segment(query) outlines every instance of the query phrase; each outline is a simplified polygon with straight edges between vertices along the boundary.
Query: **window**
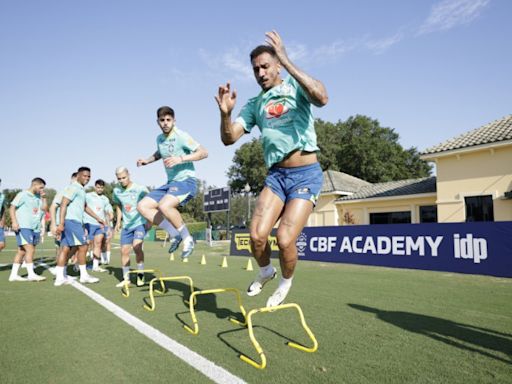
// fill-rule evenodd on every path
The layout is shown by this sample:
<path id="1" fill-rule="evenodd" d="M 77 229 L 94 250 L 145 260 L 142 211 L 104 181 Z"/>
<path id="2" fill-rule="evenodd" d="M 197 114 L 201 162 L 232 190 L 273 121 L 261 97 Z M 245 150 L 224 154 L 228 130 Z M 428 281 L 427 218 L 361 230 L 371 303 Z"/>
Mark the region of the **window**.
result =
<path id="1" fill-rule="evenodd" d="M 437 206 L 435 205 L 431 205 L 429 206 L 421 206 L 419 207 L 420 219 L 420 223 L 436 223 L 437 221 Z"/>
<path id="2" fill-rule="evenodd" d="M 484 196 L 475 196 L 465 197 L 466 215 L 466 222 L 483 221 L 494 221 L 493 202 L 491 195 L 486 195 Z"/>
<path id="3" fill-rule="evenodd" d="M 370 224 L 392 224 L 407 223 L 411 223 L 411 215 L 410 211 L 405 211 L 401 212 L 392 212 L 374 213 L 370 213 Z"/>

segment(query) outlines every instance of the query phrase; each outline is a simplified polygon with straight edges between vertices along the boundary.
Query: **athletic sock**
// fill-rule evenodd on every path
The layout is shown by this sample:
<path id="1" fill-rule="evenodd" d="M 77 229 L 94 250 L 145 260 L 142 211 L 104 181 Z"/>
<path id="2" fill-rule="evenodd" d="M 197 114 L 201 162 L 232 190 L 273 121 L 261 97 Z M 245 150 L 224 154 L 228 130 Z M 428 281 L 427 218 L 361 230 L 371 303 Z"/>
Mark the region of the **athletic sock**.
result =
<path id="1" fill-rule="evenodd" d="M 110 263 L 110 258 L 111 252 L 109 251 L 106 252 L 106 257 L 107 263 Z"/>
<path id="2" fill-rule="evenodd" d="M 12 268 L 10 276 L 11 277 L 17 276 L 21 265 L 20 263 L 13 263 L 12 266 Z"/>
<path id="3" fill-rule="evenodd" d="M 287 278 L 281 277 L 280 283 L 279 284 L 279 288 L 284 288 L 288 289 L 290 288 L 292 284 L 293 276 L 289 278 Z"/>
<path id="4" fill-rule="evenodd" d="M 144 268 L 144 263 L 142 262 L 143 263 L 138 263 L 137 265 L 137 269 L 139 270 L 143 270 Z"/>
<path id="5" fill-rule="evenodd" d="M 188 229 L 184 223 L 178 230 L 182 238 L 184 239 L 190 236 Z"/>
<path id="6" fill-rule="evenodd" d="M 167 220 L 166 219 L 162 221 L 158 226 L 166 231 L 169 235 L 172 239 L 173 238 L 180 234 L 179 233 L 177 229 Z"/>
<path id="7" fill-rule="evenodd" d="M 99 258 L 98 260 L 95 256 L 93 259 L 93 270 L 99 268 Z"/>
<path id="8" fill-rule="evenodd" d="M 122 269 L 123 276 L 123 280 L 129 280 L 129 276 L 128 274 L 130 269 L 129 266 L 123 266 Z"/>
<path id="9" fill-rule="evenodd" d="M 88 276 L 88 273 L 86 268 L 86 264 L 82 264 L 84 265 L 79 265 L 80 274 L 80 278 L 84 278 Z"/>
<path id="10" fill-rule="evenodd" d="M 26 263 L 26 267 L 28 274 L 29 277 L 36 275 L 34 271 L 34 267 L 33 263 Z"/>
<path id="11" fill-rule="evenodd" d="M 56 266 L 55 268 L 55 272 L 56 280 L 61 280 L 65 279 L 65 275 L 66 275 L 64 271 L 65 271 L 65 267 L 60 266 Z"/>
<path id="12" fill-rule="evenodd" d="M 104 263 L 106 262 L 106 252 L 101 252 L 101 262 Z"/>
<path id="13" fill-rule="evenodd" d="M 270 262 L 267 266 L 261 267 L 260 268 L 260 276 L 265 277 L 266 277 L 270 276 L 273 272 L 273 268 L 271 263 Z"/>

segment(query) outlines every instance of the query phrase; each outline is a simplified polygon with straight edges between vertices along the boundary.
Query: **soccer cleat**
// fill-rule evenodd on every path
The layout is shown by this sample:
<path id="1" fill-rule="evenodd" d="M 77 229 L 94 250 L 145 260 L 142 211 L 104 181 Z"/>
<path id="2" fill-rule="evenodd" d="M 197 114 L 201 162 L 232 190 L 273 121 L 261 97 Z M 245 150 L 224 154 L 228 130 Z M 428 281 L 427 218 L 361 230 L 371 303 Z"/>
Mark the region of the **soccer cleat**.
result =
<path id="1" fill-rule="evenodd" d="M 124 281 L 122 281 L 117 284 L 116 285 L 117 288 L 122 288 L 126 286 L 131 287 L 131 285 L 132 285 L 130 281 L 122 280 Z"/>
<path id="2" fill-rule="evenodd" d="M 37 282 L 45 281 L 46 279 L 46 277 L 35 274 L 33 275 L 29 275 L 27 278 L 28 281 Z"/>
<path id="3" fill-rule="evenodd" d="M 182 238 L 179 234 L 175 237 L 170 239 L 169 242 L 170 246 L 168 250 L 168 253 L 172 253 L 176 251 L 181 243 L 182 242 Z"/>
<path id="4" fill-rule="evenodd" d="M 15 276 L 10 276 L 9 278 L 9 282 L 22 281 L 28 281 L 27 278 L 22 277 L 18 275 L 13 275 Z"/>
<path id="5" fill-rule="evenodd" d="M 107 270 L 98 266 L 98 267 L 92 269 L 93 272 L 107 272 Z"/>
<path id="6" fill-rule="evenodd" d="M 277 272 L 275 268 L 273 266 L 272 270 L 272 273 L 268 276 L 267 277 L 263 277 L 258 273 L 257 277 L 256 278 L 250 285 L 247 290 L 247 295 L 250 296 L 254 296 L 258 295 L 261 291 L 264 285 L 269 281 L 275 278 Z"/>
<path id="7" fill-rule="evenodd" d="M 184 239 L 183 251 L 182 252 L 181 258 L 184 259 L 188 258 L 192 253 L 194 249 L 194 241 L 192 237 L 193 236 L 188 236 L 188 237 Z"/>
<path id="8" fill-rule="evenodd" d="M 274 307 L 282 304 L 284 301 L 291 287 L 291 285 L 287 286 L 289 287 L 285 287 L 279 286 L 269 298 L 266 303 L 266 307 Z"/>
<path id="9" fill-rule="evenodd" d="M 137 278 L 136 285 L 139 287 L 143 286 L 145 283 L 145 278 L 144 273 L 137 273 Z"/>
<path id="10" fill-rule="evenodd" d="M 95 277 L 89 276 L 91 275 L 80 276 L 79 282 L 83 284 L 90 284 L 99 282 L 99 279 Z"/>
<path id="11" fill-rule="evenodd" d="M 54 282 L 54 286 L 57 286 L 68 285 L 72 283 L 72 280 L 71 280 L 67 278 L 62 279 L 60 278 L 56 278 Z"/>

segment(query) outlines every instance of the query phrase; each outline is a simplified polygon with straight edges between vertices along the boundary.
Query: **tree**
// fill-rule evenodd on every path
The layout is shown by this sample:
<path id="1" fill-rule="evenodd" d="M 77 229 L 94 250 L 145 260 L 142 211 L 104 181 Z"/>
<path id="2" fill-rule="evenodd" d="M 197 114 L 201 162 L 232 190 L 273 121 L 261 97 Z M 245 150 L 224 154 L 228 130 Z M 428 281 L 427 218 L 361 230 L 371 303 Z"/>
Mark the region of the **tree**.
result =
<path id="1" fill-rule="evenodd" d="M 250 186 L 252 191 L 259 191 L 263 188 L 267 170 L 264 161 L 262 144 L 256 139 L 252 139 L 251 141 L 242 145 L 235 153 L 233 160 L 233 164 L 229 169 L 227 174 L 232 192 L 242 192 L 247 182 Z"/>

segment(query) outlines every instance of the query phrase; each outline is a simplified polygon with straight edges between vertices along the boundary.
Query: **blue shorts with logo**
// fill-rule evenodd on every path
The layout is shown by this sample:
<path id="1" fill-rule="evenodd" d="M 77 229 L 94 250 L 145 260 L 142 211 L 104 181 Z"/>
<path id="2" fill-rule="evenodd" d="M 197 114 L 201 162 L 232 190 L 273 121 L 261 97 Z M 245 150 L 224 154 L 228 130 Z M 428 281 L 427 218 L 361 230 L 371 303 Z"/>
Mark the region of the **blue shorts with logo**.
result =
<path id="1" fill-rule="evenodd" d="M 144 225 L 140 225 L 132 228 L 122 229 L 121 234 L 121 239 L 120 241 L 121 245 L 131 245 L 136 240 L 143 240 L 146 234 L 146 230 Z"/>
<path id="2" fill-rule="evenodd" d="M 34 246 L 38 244 L 40 239 L 40 233 L 36 232 L 35 233 L 32 229 L 24 228 L 20 228 L 16 233 L 16 238 L 18 247 L 20 247 L 26 245 L 34 245 Z"/>
<path id="3" fill-rule="evenodd" d="M 61 246 L 65 246 L 70 247 L 83 245 L 87 244 L 87 237 L 85 234 L 84 228 L 82 223 L 74 220 L 65 220 L 64 225 L 64 230 L 62 233 L 60 242 Z"/>
<path id="4" fill-rule="evenodd" d="M 285 204 L 293 199 L 300 199 L 309 200 L 315 205 L 321 191 L 323 180 L 323 174 L 319 162 L 314 164 L 298 167 L 287 168 L 274 166 L 270 168 L 269 173 L 265 181 L 265 186 L 269 187 Z"/>
<path id="5" fill-rule="evenodd" d="M 99 225 L 89 224 L 91 223 L 86 223 L 85 226 L 86 231 L 87 229 L 88 234 L 88 238 L 89 240 L 93 240 L 95 236 L 100 235 L 104 235 L 105 233 L 104 229 Z"/>
<path id="6" fill-rule="evenodd" d="M 159 187 L 153 190 L 148 194 L 146 196 L 151 198 L 157 202 L 158 202 L 167 194 L 174 196 L 179 199 L 180 206 L 184 206 L 187 202 L 195 196 L 197 191 L 197 184 L 195 178 L 189 178 L 182 181 L 174 181 Z"/>
<path id="7" fill-rule="evenodd" d="M 5 235 L 4 228 L 0 228 L 0 243 L 5 243 Z"/>

